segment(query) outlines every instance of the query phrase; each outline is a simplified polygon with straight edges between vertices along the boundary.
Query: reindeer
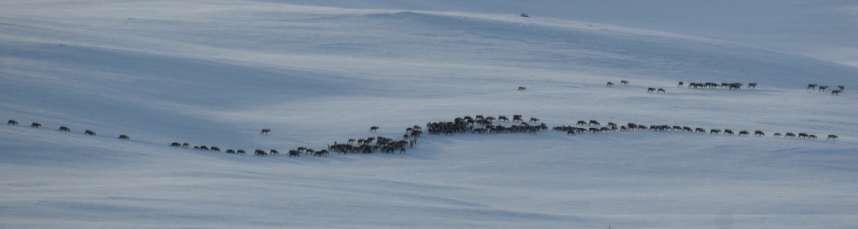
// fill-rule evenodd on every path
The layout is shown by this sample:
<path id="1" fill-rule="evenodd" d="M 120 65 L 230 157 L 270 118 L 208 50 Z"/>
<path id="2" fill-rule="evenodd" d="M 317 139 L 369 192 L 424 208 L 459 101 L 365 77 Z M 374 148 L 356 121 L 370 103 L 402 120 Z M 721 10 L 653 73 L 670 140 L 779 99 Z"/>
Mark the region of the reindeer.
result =
<path id="1" fill-rule="evenodd" d="M 807 86 L 807 90 L 814 90 L 819 86 L 816 84 L 808 84 Z"/>
<path id="2" fill-rule="evenodd" d="M 90 130 L 85 130 L 84 133 L 85 135 L 94 136 L 97 134 L 94 131 Z"/>
<path id="3" fill-rule="evenodd" d="M 683 81 L 679 81 L 677 85 L 677 87 L 681 87 L 684 86 L 684 82 Z"/>
<path id="4" fill-rule="evenodd" d="M 18 125 L 18 122 L 15 120 L 8 120 L 7 123 L 7 125 L 13 126 Z"/>
<path id="5" fill-rule="evenodd" d="M 629 83 L 630 82 L 626 80 L 622 80 L 619 82 L 623 85 L 628 85 Z"/>
<path id="6" fill-rule="evenodd" d="M 656 89 L 651 87 L 647 89 L 648 94 L 649 93 L 652 93 L 656 91 Z"/>
<path id="7" fill-rule="evenodd" d="M 832 89 L 831 94 L 836 96 L 840 94 L 842 91 L 843 90 L 838 89 L 837 90 L 833 90 Z"/>
<path id="8" fill-rule="evenodd" d="M 261 135 L 267 135 L 271 133 L 271 129 L 265 128 L 266 129 L 261 129 L 260 132 Z"/>
<path id="9" fill-rule="evenodd" d="M 370 128 L 370 132 L 374 133 L 378 131 L 376 130 L 379 130 L 379 127 L 377 126 L 371 126 Z"/>
<path id="10" fill-rule="evenodd" d="M 172 147 L 181 147 L 181 144 L 177 142 L 173 142 L 169 145 Z"/>
<path id="11" fill-rule="evenodd" d="M 37 122 L 32 122 L 30 126 L 32 128 L 38 128 L 42 127 L 42 124 Z"/>
<path id="12" fill-rule="evenodd" d="M 329 154 L 327 150 L 318 150 L 320 151 L 315 151 L 313 154 L 313 156 L 320 157 L 327 156 Z"/>
<path id="13" fill-rule="evenodd" d="M 819 86 L 818 89 L 819 92 L 824 92 L 830 87 L 828 86 Z"/>
<path id="14" fill-rule="evenodd" d="M 265 156 L 269 154 L 265 151 L 260 149 L 256 149 L 254 152 L 256 156 Z"/>
<path id="15" fill-rule="evenodd" d="M 129 136 L 124 134 L 120 134 L 118 137 L 118 139 L 123 140 L 130 140 L 130 137 Z"/>
<path id="16" fill-rule="evenodd" d="M 662 94 L 666 93 L 666 90 L 662 88 L 658 88 L 657 91 L 659 93 L 664 93 Z"/>
<path id="17" fill-rule="evenodd" d="M 748 84 L 748 88 L 755 88 L 757 87 L 757 83 L 755 82 L 751 82 Z"/>
<path id="18" fill-rule="evenodd" d="M 606 84 L 607 87 L 613 87 L 614 85 L 614 83 L 610 81 L 609 80 Z"/>
<path id="19" fill-rule="evenodd" d="M 727 84 L 728 89 L 732 90 L 736 90 L 741 88 L 742 84 L 740 83 L 731 83 Z"/>
<path id="20" fill-rule="evenodd" d="M 833 134 L 829 134 L 827 137 L 827 139 L 831 140 L 835 140 L 839 137 L 838 136 Z"/>
<path id="21" fill-rule="evenodd" d="M 527 90 L 527 88 L 523 86 L 519 86 L 517 89 L 517 91 L 523 91 Z"/>
<path id="22" fill-rule="evenodd" d="M 58 131 L 63 132 L 69 132 L 71 131 L 70 128 L 69 128 L 65 126 L 60 126 L 58 129 Z"/>
<path id="23" fill-rule="evenodd" d="M 765 133 L 761 130 L 755 130 L 754 133 L 755 136 L 765 136 Z"/>
<path id="24" fill-rule="evenodd" d="M 236 151 L 232 149 L 227 149 L 225 152 L 228 154 L 236 154 Z"/>

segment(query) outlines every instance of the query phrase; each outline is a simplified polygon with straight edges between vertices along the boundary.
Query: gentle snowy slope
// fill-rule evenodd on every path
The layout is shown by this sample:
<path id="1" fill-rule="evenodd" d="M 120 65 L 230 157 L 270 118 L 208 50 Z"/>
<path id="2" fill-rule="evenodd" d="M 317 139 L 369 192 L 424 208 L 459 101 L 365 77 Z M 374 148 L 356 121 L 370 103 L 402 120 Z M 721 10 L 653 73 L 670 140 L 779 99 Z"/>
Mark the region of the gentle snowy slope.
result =
<path id="1" fill-rule="evenodd" d="M 858 179 L 858 121 L 854 119 L 858 70 L 838 60 L 808 58 L 791 49 L 758 45 L 732 30 L 699 32 L 682 26 L 622 23 L 622 12 L 583 19 L 562 16 L 521 18 L 515 13 L 497 14 L 521 3 L 456 2 L 358 1 L 293 1 L 299 6 L 276 1 L 14 1 L 0 3 L 0 119 L 16 119 L 25 126 L 0 126 L 0 228 L 402 228 L 679 228 L 854 228 L 858 223 Z M 325 158 L 250 157 L 169 148 L 166 144 L 176 141 L 245 149 L 287 149 L 305 145 L 320 148 L 332 142 L 369 135 L 368 126 L 382 126 L 378 134 L 395 137 L 406 127 L 472 114 L 521 114 L 538 117 L 551 125 L 565 125 L 578 120 L 676 124 L 705 127 L 840 135 L 837 141 L 641 132 L 573 136 L 552 132 L 529 135 L 500 135 L 428 136 L 406 155 L 335 155 Z M 676 81 L 759 82 L 761 88 L 733 91 L 724 89 L 700 90 L 675 87 Z M 847 91 L 838 96 L 804 90 L 805 84 L 846 85 Z M 605 81 L 631 80 L 628 86 L 604 88 Z M 668 89 L 666 94 L 645 93 L 648 86 Z M 33 120 L 47 125 L 42 130 L 24 127 Z M 98 131 L 98 137 L 80 135 L 84 128 Z M 133 141 L 116 141 L 117 134 L 130 134 Z M 60 124 L 72 128 L 72 134 L 55 131 Z M 259 128 L 273 128 L 271 135 L 258 136 Z M 791 11 L 774 7 L 772 15 Z"/>

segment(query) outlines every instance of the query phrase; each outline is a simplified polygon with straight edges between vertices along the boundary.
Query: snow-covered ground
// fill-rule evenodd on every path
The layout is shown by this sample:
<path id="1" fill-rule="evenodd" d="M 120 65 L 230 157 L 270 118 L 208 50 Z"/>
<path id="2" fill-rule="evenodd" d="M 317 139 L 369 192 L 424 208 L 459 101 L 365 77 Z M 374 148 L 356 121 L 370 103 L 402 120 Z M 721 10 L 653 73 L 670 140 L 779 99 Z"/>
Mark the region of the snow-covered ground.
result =
<path id="1" fill-rule="evenodd" d="M 858 228 L 858 105 L 858 71 L 846 57 L 857 55 L 854 37 L 855 6 L 846 1 L 751 1 L 729 18 L 732 7 L 659 0 L 648 3 L 539 0 L 524 6 L 516 1 L 152 1 L 38 1 L 0 1 L 0 119 L 17 119 L 23 126 L 0 126 L 0 228 L 608 228 L 793 228 Z M 252 157 L 167 148 L 174 141 L 247 149 L 266 148 L 287 149 L 305 145 L 320 148 L 334 141 L 369 135 L 368 126 L 380 125 L 379 134 L 395 138 L 408 126 L 473 114 L 521 114 L 538 117 L 550 125 L 566 125 L 578 120 L 674 124 L 708 128 L 724 128 L 840 135 L 837 141 L 643 132 L 570 136 L 554 132 L 535 134 L 428 136 L 405 155 L 334 155 L 324 158 Z M 675 81 L 760 82 L 760 88 L 734 91 L 677 88 Z M 848 87 L 839 97 L 803 89 L 808 83 Z M 605 81 L 629 80 L 631 85 L 606 88 Z M 703 24 L 671 19 L 694 14 Z M 645 93 L 648 87 L 666 88 L 667 94 Z M 98 137 L 80 135 L 83 128 L 98 131 Z M 72 128 L 72 134 L 55 131 L 60 124 Z M 34 120 L 47 126 L 40 129 L 25 127 Z M 257 135 L 259 128 L 273 128 L 271 135 Z M 117 134 L 130 134 L 132 141 L 117 141 Z M 530 18 L 518 17 L 519 7 L 531 14 Z M 574 9 L 577 14 L 564 15 L 562 9 Z M 818 53 L 836 49 L 837 56 Z M 785 21 L 770 18 L 789 15 Z"/>

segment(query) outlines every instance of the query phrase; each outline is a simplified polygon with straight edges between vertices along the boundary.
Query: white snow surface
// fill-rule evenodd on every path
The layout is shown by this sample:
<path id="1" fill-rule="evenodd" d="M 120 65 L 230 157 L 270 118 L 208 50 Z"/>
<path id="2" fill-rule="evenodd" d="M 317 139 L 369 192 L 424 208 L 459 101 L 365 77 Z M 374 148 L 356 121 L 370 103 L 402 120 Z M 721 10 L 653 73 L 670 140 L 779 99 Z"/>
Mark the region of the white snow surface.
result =
<path id="1" fill-rule="evenodd" d="M 756 0 L 728 17 L 734 8 L 673 1 L 589 1 L 384 1 L 147 1 L 39 0 L 0 2 L 0 118 L 18 120 L 22 126 L 0 126 L 0 228 L 609 228 L 815 228 L 858 228 L 858 92 L 858 70 L 845 57 L 857 55 L 855 40 L 837 39 L 855 37 L 854 22 L 857 7 L 848 1 L 790 1 Z M 649 132 L 643 131 L 572 136 L 551 131 L 535 134 L 426 136 L 407 154 L 337 155 L 322 158 L 253 157 L 168 148 L 175 141 L 251 150 L 255 148 L 287 150 L 301 145 L 321 148 L 334 141 L 369 136 L 368 126 L 379 125 L 379 135 L 398 137 L 406 127 L 475 114 L 537 116 L 550 125 L 566 125 L 582 120 L 684 125 L 697 127 L 814 133 L 824 138 L 816 140 Z M 760 88 L 734 91 L 677 88 L 676 81 L 759 82 Z M 839 97 L 803 89 L 808 83 L 848 87 Z M 668 15 L 697 15 L 704 24 L 676 20 Z M 605 81 L 629 80 L 631 85 L 606 88 Z M 836 56 L 809 52 L 821 47 L 838 51 Z M 645 93 L 647 87 L 666 88 L 667 94 Z M 55 131 L 60 124 L 72 128 L 72 134 Z M 34 120 L 46 125 L 39 129 L 25 127 Z M 259 128 L 273 128 L 271 135 L 257 135 Z M 97 137 L 80 134 L 85 128 L 99 132 Z M 129 134 L 133 141 L 116 140 L 118 134 Z M 832 40 L 812 39 L 815 31 Z M 838 140 L 824 140 L 827 134 L 838 134 Z M 787 21 L 765 18 L 790 15 Z M 759 28 L 787 28 L 770 32 Z M 761 38 L 747 31 L 769 34 Z M 527 10 L 531 18 L 517 16 Z"/>

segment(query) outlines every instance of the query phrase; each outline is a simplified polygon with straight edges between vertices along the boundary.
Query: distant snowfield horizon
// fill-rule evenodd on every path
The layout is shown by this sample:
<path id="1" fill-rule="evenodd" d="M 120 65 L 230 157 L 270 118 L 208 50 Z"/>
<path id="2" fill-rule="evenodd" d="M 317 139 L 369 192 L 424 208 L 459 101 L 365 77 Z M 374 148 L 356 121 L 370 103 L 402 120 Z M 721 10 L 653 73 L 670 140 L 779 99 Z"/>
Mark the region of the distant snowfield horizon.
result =
<path id="1" fill-rule="evenodd" d="M 857 5 L 844 1 L 576 1 L 399 1 L 377 0 L 335 1 L 137 1 L 2 1 L 0 10 L 0 119 L 20 122 L 0 128 L 0 228 L 525 228 L 761 228 L 854 228 L 858 221 L 858 122 L 855 118 L 858 81 Z M 169 142 L 216 145 L 224 149 L 277 149 L 282 152 L 302 145 L 321 149 L 334 142 L 376 135 L 398 138 L 406 127 L 478 114 L 537 117 L 550 126 L 573 125 L 579 120 L 688 126 L 711 129 L 762 130 L 767 136 L 736 136 L 674 132 L 629 131 L 569 136 L 563 133 L 428 135 L 405 154 L 258 157 L 171 148 Z M 756 89 L 692 89 L 676 82 L 759 82 Z M 771 136 L 776 132 L 812 133 L 820 137 L 814 140 Z M 846 87 L 841 94 L 806 89 L 808 84 Z M 667 93 L 647 93 L 648 88 L 664 88 Z M 115 139 L 121 133 L 131 136 L 131 142 Z M 55 131 L 60 125 L 70 127 L 71 133 Z M 85 129 L 97 131 L 97 136 L 82 135 Z M 41 128 L 28 128 L 31 121 L 45 125 Z M 271 134 L 259 135 L 261 128 L 272 128 Z M 369 126 L 380 126 L 378 133 L 369 133 Z M 628 80 L 630 85 L 606 86 Z"/>

